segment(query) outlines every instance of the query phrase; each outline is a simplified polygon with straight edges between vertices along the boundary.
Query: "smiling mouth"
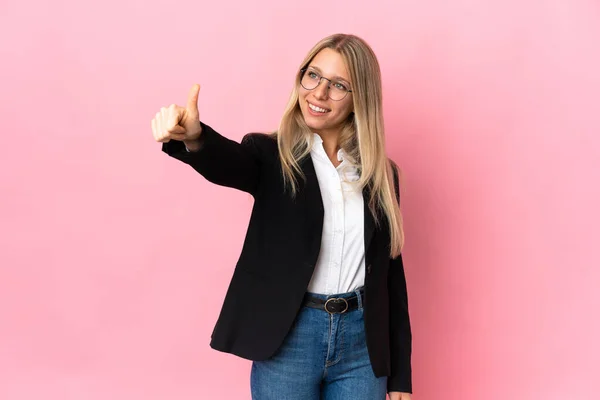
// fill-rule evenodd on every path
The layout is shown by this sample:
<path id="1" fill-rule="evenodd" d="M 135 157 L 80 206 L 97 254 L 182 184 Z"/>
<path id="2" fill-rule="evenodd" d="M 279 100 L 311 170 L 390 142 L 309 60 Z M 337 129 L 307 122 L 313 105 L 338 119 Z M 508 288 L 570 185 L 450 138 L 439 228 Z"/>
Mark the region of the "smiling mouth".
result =
<path id="1" fill-rule="evenodd" d="M 319 113 L 323 114 L 332 111 L 330 110 L 316 106 L 307 101 L 308 106 L 310 109 L 311 110 L 317 113 Z"/>

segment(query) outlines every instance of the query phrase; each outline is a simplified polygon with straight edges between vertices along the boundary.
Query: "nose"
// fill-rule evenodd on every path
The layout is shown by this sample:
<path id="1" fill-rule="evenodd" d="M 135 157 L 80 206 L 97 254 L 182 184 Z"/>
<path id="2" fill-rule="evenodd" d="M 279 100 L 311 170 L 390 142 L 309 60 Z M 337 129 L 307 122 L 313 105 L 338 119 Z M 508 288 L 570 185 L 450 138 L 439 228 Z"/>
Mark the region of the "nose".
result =
<path id="1" fill-rule="evenodd" d="M 326 100 L 328 97 L 329 82 L 324 79 L 321 79 L 321 80 L 317 86 L 314 90 L 314 94 L 316 98 L 322 100 Z"/>

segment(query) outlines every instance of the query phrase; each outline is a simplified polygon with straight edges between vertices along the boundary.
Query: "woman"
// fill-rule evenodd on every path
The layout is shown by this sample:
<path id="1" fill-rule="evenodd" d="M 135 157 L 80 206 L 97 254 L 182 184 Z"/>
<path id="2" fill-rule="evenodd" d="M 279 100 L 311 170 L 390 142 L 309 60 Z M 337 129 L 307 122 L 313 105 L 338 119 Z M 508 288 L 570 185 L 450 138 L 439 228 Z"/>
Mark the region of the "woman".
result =
<path id="1" fill-rule="evenodd" d="M 392 400 L 409 400 L 411 395 L 411 334 L 405 278 L 401 254 L 403 237 L 396 166 L 385 156 L 380 69 L 372 49 L 361 39 L 352 35 L 337 34 L 323 39 L 309 52 L 298 71 L 293 91 L 277 132 L 270 134 L 248 133 L 240 143 L 225 138 L 200 120 L 197 104 L 199 85 L 192 86 L 186 107 L 163 107 L 152 122 L 154 136 L 167 154 L 188 164 L 211 182 L 249 192 L 255 200 L 244 245 L 212 336 L 211 347 L 252 360 L 251 387 L 253 399 L 270 400 L 352 399 L 357 400 L 385 399 L 387 390 Z"/>

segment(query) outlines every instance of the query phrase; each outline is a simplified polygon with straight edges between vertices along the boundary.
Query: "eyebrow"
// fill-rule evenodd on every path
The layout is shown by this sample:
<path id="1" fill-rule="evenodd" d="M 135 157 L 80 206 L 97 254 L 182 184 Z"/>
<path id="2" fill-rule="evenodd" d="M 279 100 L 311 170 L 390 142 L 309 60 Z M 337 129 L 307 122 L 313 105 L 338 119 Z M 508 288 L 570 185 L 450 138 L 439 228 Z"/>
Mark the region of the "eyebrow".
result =
<path id="1" fill-rule="evenodd" d="M 351 84 L 352 83 L 348 80 L 342 77 L 338 76 L 334 76 L 333 78 L 337 80 L 340 80 L 346 82 L 347 84 Z M 315 70 L 321 74 L 322 76 L 322 72 L 321 69 L 313 65 L 310 65 L 306 68 L 310 68 Z"/>

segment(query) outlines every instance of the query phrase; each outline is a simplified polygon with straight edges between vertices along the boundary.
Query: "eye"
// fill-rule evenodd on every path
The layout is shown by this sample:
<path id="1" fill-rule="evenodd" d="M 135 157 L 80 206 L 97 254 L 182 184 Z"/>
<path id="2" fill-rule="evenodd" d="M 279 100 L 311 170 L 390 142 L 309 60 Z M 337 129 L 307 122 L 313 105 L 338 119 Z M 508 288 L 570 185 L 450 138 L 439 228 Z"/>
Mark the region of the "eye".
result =
<path id="1" fill-rule="evenodd" d="M 338 89 L 344 91 L 348 91 L 348 89 L 344 84 L 340 82 L 336 82 L 335 85 L 336 89 Z"/>
<path id="2" fill-rule="evenodd" d="M 319 75 L 313 71 L 308 71 L 308 77 L 312 79 L 317 80 L 319 77 Z"/>

